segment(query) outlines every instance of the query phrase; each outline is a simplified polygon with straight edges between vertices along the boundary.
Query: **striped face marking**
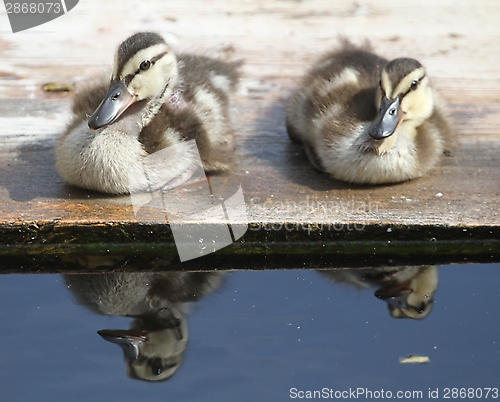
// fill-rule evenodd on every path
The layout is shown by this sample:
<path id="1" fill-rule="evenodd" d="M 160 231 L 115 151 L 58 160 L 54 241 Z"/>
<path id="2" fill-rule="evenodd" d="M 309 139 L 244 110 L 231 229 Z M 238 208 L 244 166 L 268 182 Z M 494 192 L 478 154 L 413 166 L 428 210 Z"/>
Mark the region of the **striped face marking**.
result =
<path id="1" fill-rule="evenodd" d="M 139 100 L 159 96 L 165 88 L 172 81 L 176 81 L 178 77 L 177 62 L 175 55 L 170 50 L 166 43 L 160 43 L 140 50 L 129 58 L 123 65 L 121 71 L 114 71 L 115 80 L 121 81 L 126 85 L 129 92 Z M 118 62 L 115 67 L 122 64 Z"/>
<path id="2" fill-rule="evenodd" d="M 114 79 L 118 77 L 118 73 L 123 71 L 126 63 L 134 56 L 145 50 L 161 44 L 165 45 L 164 39 L 158 34 L 151 32 L 141 32 L 143 33 L 138 33 L 131 36 L 121 43 L 115 55 L 115 59 L 113 75 Z"/>
<path id="3" fill-rule="evenodd" d="M 102 128 L 114 122 L 135 102 L 145 99 L 151 99 L 155 108 L 162 103 L 165 96 L 169 96 L 178 78 L 178 71 L 176 58 L 162 38 L 157 34 L 145 32 L 133 35 L 121 44 L 116 53 L 113 74 L 108 92 L 99 106 L 89 120 L 89 128 L 94 129 Z"/>
<path id="4" fill-rule="evenodd" d="M 380 83 L 383 94 L 389 99 L 394 99 L 397 97 L 399 97 L 401 101 L 410 91 L 416 90 L 422 81 L 425 77 L 425 71 L 423 67 L 420 67 L 405 76 L 399 81 L 395 82 L 389 75 L 386 69 L 383 69 Z"/>
<path id="5" fill-rule="evenodd" d="M 428 80 L 425 82 L 424 89 L 419 91 L 422 82 L 426 80 L 425 71 L 422 65 L 417 61 L 413 59 L 406 59 L 402 58 L 391 61 L 386 65 L 382 71 L 380 83 L 380 89 L 377 96 L 379 111 L 376 117 L 373 121 L 368 131 L 370 136 L 376 140 L 383 140 L 393 136 L 387 144 L 390 150 L 395 140 L 394 135 L 399 125 L 406 119 L 414 118 L 416 114 L 415 111 L 419 112 L 415 106 L 428 103 L 432 106 L 432 98 L 429 103 L 427 98 Z"/>
<path id="6" fill-rule="evenodd" d="M 136 75 L 146 71 L 153 67 L 156 62 L 168 54 L 169 50 L 168 45 L 164 44 L 158 44 L 141 50 L 136 53 L 122 66 L 121 71 L 116 71 L 121 64 L 118 60 L 120 54 L 118 52 L 115 58 L 115 64 L 113 73 L 113 77 L 120 80 L 123 80 L 127 83 L 131 82 Z"/>

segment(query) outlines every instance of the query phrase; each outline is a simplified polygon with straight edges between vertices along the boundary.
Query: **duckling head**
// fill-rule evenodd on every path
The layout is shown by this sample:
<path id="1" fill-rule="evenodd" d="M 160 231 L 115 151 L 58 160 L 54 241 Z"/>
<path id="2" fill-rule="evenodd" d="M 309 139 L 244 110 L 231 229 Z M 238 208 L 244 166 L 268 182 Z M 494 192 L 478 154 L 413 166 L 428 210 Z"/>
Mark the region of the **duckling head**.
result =
<path id="1" fill-rule="evenodd" d="M 431 312 L 433 305 L 433 298 L 438 286 L 438 274 L 436 266 L 426 266 L 421 268 L 415 276 L 406 281 L 396 281 L 386 284 L 375 292 L 376 297 L 386 301 L 392 318 L 407 318 L 419 320 L 426 318 Z"/>
<path id="2" fill-rule="evenodd" d="M 187 347 L 188 337 L 187 321 L 180 311 L 174 307 L 160 309 L 154 314 L 142 316 L 136 319 L 130 330 L 114 329 L 99 330 L 98 334 L 104 339 L 121 347 L 124 355 L 128 376 L 132 378 L 147 381 L 162 381 L 170 378 L 177 372 L 183 360 L 183 355 Z"/>
<path id="3" fill-rule="evenodd" d="M 90 118 L 88 124 L 91 129 L 97 129 L 102 128 L 116 121 L 130 106 L 139 101 L 147 99 L 151 103 L 156 106 L 171 94 L 178 79 L 178 70 L 176 57 L 162 37 L 156 33 L 148 32 L 141 32 L 133 35 L 124 41 L 119 47 L 115 55 L 114 67 L 109 89 L 101 103 Z"/>
<path id="4" fill-rule="evenodd" d="M 434 106 L 432 89 L 424 68 L 417 60 L 406 58 L 398 58 L 388 63 L 382 71 L 380 83 L 376 97 L 376 104 L 379 112 L 368 130 L 370 136 L 379 143 L 377 150 L 379 154 L 386 152 L 391 148 L 395 141 L 398 127 L 405 126 L 409 128 L 408 132 L 415 132 L 414 128 L 421 124 L 424 120 L 431 116 Z"/>

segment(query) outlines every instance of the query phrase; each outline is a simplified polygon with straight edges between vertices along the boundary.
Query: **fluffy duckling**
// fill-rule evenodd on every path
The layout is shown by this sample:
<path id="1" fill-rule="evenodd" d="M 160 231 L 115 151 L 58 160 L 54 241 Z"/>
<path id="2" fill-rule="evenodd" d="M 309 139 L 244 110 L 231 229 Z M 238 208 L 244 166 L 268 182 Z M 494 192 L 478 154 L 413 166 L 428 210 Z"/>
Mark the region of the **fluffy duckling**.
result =
<path id="1" fill-rule="evenodd" d="M 91 274 L 65 275 L 64 280 L 79 303 L 99 314 L 131 317 L 135 318 L 130 329 L 105 329 L 97 332 L 104 339 L 122 347 L 129 377 L 149 381 L 161 381 L 172 377 L 181 365 L 188 342 L 188 326 L 184 313 L 187 309 L 187 303 L 197 301 L 205 295 L 215 291 L 221 286 L 224 275 L 219 273 L 203 272 L 164 272 L 150 273 L 117 272 L 106 274 Z M 92 258 L 86 261 L 94 266 L 98 259 Z M 101 264 L 109 265 L 105 259 L 101 259 Z"/>
<path id="2" fill-rule="evenodd" d="M 291 139 L 302 144 L 311 163 L 318 170 L 327 172 L 335 178 L 348 182 L 365 184 L 397 183 L 421 177 L 438 164 L 441 156 L 452 149 L 455 141 L 455 135 L 444 114 L 443 105 L 436 95 L 424 68 L 416 59 L 399 58 L 389 62 L 373 53 L 369 42 L 359 47 L 342 38 L 340 48 L 326 55 L 307 73 L 298 89 L 287 105 L 286 126 Z"/>
<path id="3" fill-rule="evenodd" d="M 131 36 L 120 45 L 116 53 L 111 83 L 99 80 L 76 95 L 73 107 L 73 120 L 60 140 L 56 149 L 56 164 L 58 172 L 67 183 L 84 188 L 112 194 L 121 194 L 151 190 L 151 183 L 158 187 L 174 187 L 189 179 L 199 160 L 198 153 L 191 140 L 195 140 L 205 170 L 209 172 L 226 171 L 231 166 L 234 141 L 230 118 L 230 98 L 235 89 L 239 76 L 239 62 L 228 63 L 206 57 L 180 54 L 176 56 L 162 37 L 156 33 L 144 32 Z M 168 149 L 168 155 L 159 163 L 147 163 L 147 157 L 156 152 Z"/>

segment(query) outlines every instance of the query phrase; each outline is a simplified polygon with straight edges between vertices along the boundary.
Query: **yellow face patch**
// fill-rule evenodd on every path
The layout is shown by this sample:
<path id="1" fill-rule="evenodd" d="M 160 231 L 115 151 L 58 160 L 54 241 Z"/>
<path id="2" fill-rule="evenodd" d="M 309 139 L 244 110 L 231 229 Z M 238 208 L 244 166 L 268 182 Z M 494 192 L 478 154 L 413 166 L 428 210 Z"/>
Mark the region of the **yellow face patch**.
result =
<path id="1" fill-rule="evenodd" d="M 115 61 L 114 79 L 118 81 L 124 81 L 130 94 L 134 96 L 139 100 L 158 96 L 165 88 L 170 83 L 177 82 L 178 76 L 177 59 L 166 43 L 160 43 L 141 50 L 135 54 L 126 62 L 121 71 L 117 71 L 117 66 Z"/>
<path id="2" fill-rule="evenodd" d="M 420 82 L 425 76 L 425 71 L 423 67 L 420 67 L 409 74 L 402 79 L 397 85 L 393 95 L 394 97 L 402 94 L 406 94 L 411 88 L 413 81 Z"/>
<path id="3" fill-rule="evenodd" d="M 161 43 L 141 50 L 138 52 L 126 63 L 121 71 L 113 71 L 113 76 L 121 80 L 128 75 L 135 74 L 139 68 L 140 65 L 143 61 L 151 59 L 160 54 L 165 53 L 170 51 L 169 47 L 165 44 Z M 118 64 L 115 60 L 115 64 L 114 68 L 117 69 Z"/>
<path id="4" fill-rule="evenodd" d="M 425 75 L 425 71 L 423 67 L 420 67 L 413 71 L 409 74 L 405 76 L 402 80 L 398 82 L 395 88 L 393 88 L 393 85 L 387 71 L 383 70 L 381 77 L 381 83 L 382 89 L 388 99 L 395 99 L 397 96 L 405 94 L 411 89 L 412 82 L 416 81 L 420 81 Z"/>
<path id="5" fill-rule="evenodd" d="M 420 66 L 409 73 L 398 82 L 394 83 L 386 69 L 383 70 L 381 76 L 381 94 L 389 99 L 396 99 L 398 96 L 401 102 L 400 109 L 403 113 L 402 122 L 407 122 L 411 121 L 415 124 L 419 124 L 423 120 L 431 115 L 434 103 L 432 90 L 430 86 L 430 82 L 426 75 L 424 67 Z M 378 97 L 377 100 L 380 105 L 380 100 Z"/>
<path id="6" fill-rule="evenodd" d="M 388 98 L 392 99 L 392 84 L 390 79 L 386 71 L 384 70 L 382 71 L 381 80 L 381 87 L 383 94 L 385 94 Z"/>

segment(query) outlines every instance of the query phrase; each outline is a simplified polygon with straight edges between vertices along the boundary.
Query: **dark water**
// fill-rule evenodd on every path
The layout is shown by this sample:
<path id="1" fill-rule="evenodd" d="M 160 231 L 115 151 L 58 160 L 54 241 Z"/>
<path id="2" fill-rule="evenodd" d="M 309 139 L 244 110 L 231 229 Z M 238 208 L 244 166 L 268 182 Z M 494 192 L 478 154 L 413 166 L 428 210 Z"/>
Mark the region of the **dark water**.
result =
<path id="1" fill-rule="evenodd" d="M 391 317 L 387 302 L 375 296 L 375 291 L 385 297 L 395 284 L 378 272 L 360 275 L 371 278 L 367 284 L 347 271 L 334 277 L 311 270 L 296 271 L 234 272 L 208 277 L 199 276 L 188 286 L 195 286 L 193 294 L 183 295 L 177 282 L 170 277 L 156 289 L 160 301 L 167 290 L 178 299 L 160 310 L 169 317 L 151 319 L 110 316 L 101 313 L 111 306 L 82 306 L 75 301 L 75 296 L 82 302 L 90 285 L 77 277 L 65 278 L 59 275 L 0 275 L 0 401 L 286 401 L 308 396 L 307 391 L 317 391 L 316 399 L 335 399 L 335 392 L 345 391 L 343 399 L 383 399 L 390 391 L 394 400 L 398 391 L 422 391 L 407 399 L 429 400 L 429 389 L 443 399 L 448 387 L 451 400 L 454 387 L 467 389 L 467 400 L 474 394 L 485 399 L 489 388 L 500 388 L 500 265 L 439 266 L 431 274 L 435 293 L 423 295 L 426 305 L 412 310 L 416 319 L 398 319 Z M 182 349 L 174 359 L 180 364 L 170 369 L 174 374 L 165 381 L 149 382 L 128 378 L 123 350 L 99 336 L 96 331 L 106 329 L 128 329 L 133 325 L 150 334 L 156 330 L 166 336 L 166 351 L 148 353 L 171 354 L 173 348 Z M 401 364 L 399 359 L 413 354 L 430 357 L 430 364 Z M 122 286 L 116 295 L 116 314 L 125 314 L 127 309 L 133 310 L 121 296 Z M 498 391 L 490 390 L 487 399 L 499 399 Z M 353 398 L 352 391 L 374 393 Z M 140 291 L 130 287 L 134 297 L 141 299 Z M 419 286 L 427 280 L 420 279 L 411 286 Z M 399 299 L 388 297 L 395 306 Z"/>

